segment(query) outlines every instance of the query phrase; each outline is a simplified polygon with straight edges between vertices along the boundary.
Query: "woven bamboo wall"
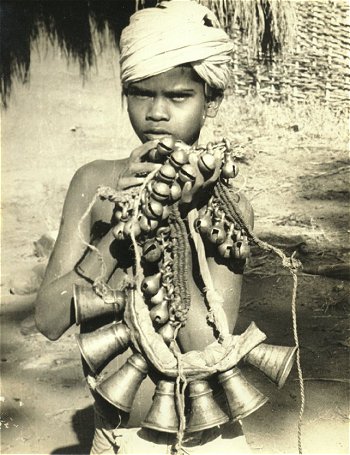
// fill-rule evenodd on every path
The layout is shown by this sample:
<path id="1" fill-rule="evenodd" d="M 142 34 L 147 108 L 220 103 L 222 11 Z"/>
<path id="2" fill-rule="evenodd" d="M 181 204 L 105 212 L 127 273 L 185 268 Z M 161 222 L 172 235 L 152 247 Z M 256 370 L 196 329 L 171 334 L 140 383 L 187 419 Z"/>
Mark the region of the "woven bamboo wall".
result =
<path id="1" fill-rule="evenodd" d="M 257 59 L 250 57 L 247 45 L 242 38 L 238 28 L 233 30 L 233 38 L 235 45 L 233 56 L 233 76 L 230 88 L 233 93 L 240 96 L 244 96 L 250 93 L 257 95 L 267 100 L 286 101 L 307 101 L 313 99 L 317 99 L 333 105 L 349 106 L 350 78 L 349 80 L 350 44 L 349 2 L 345 0 L 299 0 L 296 4 L 297 23 L 295 45 L 291 51 L 270 59 L 269 63 L 262 63 L 260 54 Z"/>

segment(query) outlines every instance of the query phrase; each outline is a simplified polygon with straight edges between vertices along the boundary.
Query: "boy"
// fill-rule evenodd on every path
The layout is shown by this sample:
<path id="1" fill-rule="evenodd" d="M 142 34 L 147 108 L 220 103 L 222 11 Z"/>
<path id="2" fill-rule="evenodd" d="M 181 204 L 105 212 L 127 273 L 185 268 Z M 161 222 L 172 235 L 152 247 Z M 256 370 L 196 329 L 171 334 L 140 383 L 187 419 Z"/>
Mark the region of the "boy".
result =
<path id="1" fill-rule="evenodd" d="M 82 238 L 89 239 L 98 249 L 104 260 L 108 285 L 115 290 L 131 272 L 133 257 L 128 242 L 116 242 L 112 227 L 113 205 L 97 200 L 88 216 L 84 217 L 79 234 L 77 227 L 100 184 L 122 191 L 143 184 L 146 175 L 157 169 L 157 164 L 147 161 L 148 153 L 155 148 L 162 138 L 171 136 L 190 145 L 196 145 L 206 117 L 214 117 L 220 105 L 229 75 L 228 65 L 232 46 L 224 31 L 216 27 L 217 21 L 210 11 L 194 2 L 173 0 L 161 3 L 158 7 L 141 10 L 132 16 L 130 25 L 124 30 L 121 39 L 121 75 L 130 121 L 142 145 L 132 152 L 128 159 L 109 161 L 97 160 L 80 168 L 72 179 L 64 205 L 60 230 L 36 303 L 36 322 L 39 330 L 52 341 L 58 339 L 75 321 L 72 299 L 74 285 L 89 285 L 100 275 L 101 263 L 95 251 L 87 250 Z M 154 385 L 148 378 L 141 385 L 127 429 L 121 428 L 119 411 L 95 393 L 96 430 L 91 453 L 165 453 L 173 442 L 152 432 L 139 432 L 141 418 L 149 406 Z M 207 322 L 202 289 L 198 279 L 199 272 L 194 261 L 188 277 L 191 297 L 191 305 L 185 327 L 180 330 L 178 340 L 182 352 L 201 350 L 215 339 L 212 328 Z M 228 260 L 219 259 L 218 253 L 206 244 L 208 266 L 215 286 L 219 289 L 231 334 L 234 328 L 239 308 L 242 274 L 233 271 Z M 238 425 L 228 424 L 214 430 L 203 431 L 193 437 L 189 453 L 220 453 L 219 441 L 228 441 L 222 449 L 226 453 L 247 451 Z M 213 178 L 183 188 L 181 204 L 185 214 L 199 203 L 200 194 L 217 178 L 221 163 L 216 156 Z M 238 204 L 250 227 L 253 221 L 252 209 L 242 196 Z M 90 331 L 97 327 L 82 324 L 81 331 Z M 117 357 L 120 364 L 129 356 L 130 352 Z M 84 364 L 86 375 L 88 370 Z"/>

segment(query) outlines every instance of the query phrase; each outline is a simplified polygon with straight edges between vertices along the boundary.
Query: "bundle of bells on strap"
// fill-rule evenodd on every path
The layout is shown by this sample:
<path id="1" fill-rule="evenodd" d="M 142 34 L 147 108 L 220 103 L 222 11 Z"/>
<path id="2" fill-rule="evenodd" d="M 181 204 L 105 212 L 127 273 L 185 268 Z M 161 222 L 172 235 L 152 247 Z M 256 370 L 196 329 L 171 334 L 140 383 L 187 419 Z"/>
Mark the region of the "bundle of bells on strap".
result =
<path id="1" fill-rule="evenodd" d="M 249 255 L 249 245 L 254 238 L 238 207 L 231 186 L 231 180 L 238 174 L 235 157 L 227 140 L 204 147 L 190 147 L 167 136 L 149 154 L 148 159 L 160 165 L 142 187 L 131 191 L 128 197 L 109 188 L 100 191 L 100 197 L 115 204 L 114 215 L 115 219 L 114 236 L 118 241 L 131 237 L 135 256 L 134 283 L 119 290 L 112 290 L 98 282 L 89 287 L 74 285 L 74 299 L 77 324 L 102 315 L 111 317 L 112 322 L 94 332 L 76 335 L 80 350 L 92 372 L 96 375 L 115 357 L 131 346 L 133 353 L 119 370 L 97 384 L 96 391 L 118 409 L 130 414 L 137 391 L 148 373 L 156 371 L 159 378 L 153 398 L 153 403 L 142 424 L 146 428 L 169 433 L 192 433 L 246 417 L 266 403 L 267 398 L 245 379 L 237 365 L 241 361 L 255 366 L 279 387 L 283 386 L 292 367 L 297 348 L 270 345 L 263 342 L 266 337 L 253 322 L 242 335 L 230 335 L 219 295 L 214 290 L 206 260 L 203 239 L 217 246 L 219 256 L 243 263 Z M 207 202 L 198 213 L 195 208 L 188 213 L 187 222 L 199 260 L 200 271 L 205 285 L 204 293 L 208 309 L 208 319 L 213 326 L 217 339 L 202 351 L 180 352 L 176 343 L 177 332 L 185 325 L 191 300 L 188 282 L 190 248 L 185 220 L 181 218 L 180 207 L 183 187 L 188 182 L 195 184 L 198 173 L 207 181 L 214 175 L 218 154 L 221 158 L 220 172 L 210 188 Z"/>

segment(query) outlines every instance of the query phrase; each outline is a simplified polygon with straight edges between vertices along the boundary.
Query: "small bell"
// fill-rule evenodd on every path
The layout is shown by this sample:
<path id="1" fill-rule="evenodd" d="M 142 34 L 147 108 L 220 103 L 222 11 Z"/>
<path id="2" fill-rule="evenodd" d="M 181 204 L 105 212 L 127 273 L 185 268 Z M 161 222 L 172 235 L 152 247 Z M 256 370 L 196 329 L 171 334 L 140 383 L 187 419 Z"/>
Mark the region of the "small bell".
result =
<path id="1" fill-rule="evenodd" d="M 205 176 L 214 172 L 216 166 L 215 159 L 215 158 L 211 153 L 205 152 L 200 155 L 198 162 L 198 167 L 201 173 Z"/>
<path id="2" fill-rule="evenodd" d="M 210 241 L 215 244 L 219 245 L 223 243 L 226 239 L 227 235 L 226 233 L 225 224 L 223 218 L 219 221 L 215 222 L 211 229 L 209 230 L 208 235 Z"/>
<path id="3" fill-rule="evenodd" d="M 150 311 L 150 317 L 153 322 L 158 326 L 162 326 L 169 320 L 169 316 L 168 303 L 165 299 L 163 302 L 153 307 Z"/>
<path id="4" fill-rule="evenodd" d="M 221 177 L 225 179 L 235 178 L 236 177 L 238 173 L 238 169 L 235 164 L 231 157 L 227 157 L 222 167 L 221 172 Z"/>
<path id="5" fill-rule="evenodd" d="M 170 189 L 170 193 L 172 201 L 176 202 L 177 201 L 181 198 L 182 192 L 181 186 L 180 186 L 178 182 L 174 181 L 171 186 Z"/>
<path id="6" fill-rule="evenodd" d="M 126 237 L 124 232 L 125 222 L 123 221 L 119 221 L 119 222 L 117 225 L 113 227 L 112 232 L 115 239 L 120 241 L 125 239 L 125 237 Z"/>
<path id="7" fill-rule="evenodd" d="M 233 257 L 240 260 L 244 260 L 248 258 L 250 254 L 250 248 L 248 240 L 246 236 L 243 236 L 241 239 L 235 242 L 233 250 Z"/>
<path id="8" fill-rule="evenodd" d="M 157 174 L 157 179 L 162 182 L 169 184 L 173 182 L 176 177 L 176 171 L 172 165 L 168 163 L 165 163 L 159 170 Z"/>
<path id="9" fill-rule="evenodd" d="M 143 214 L 141 214 L 138 218 L 138 222 L 140 227 L 143 232 L 148 233 L 153 231 L 157 228 L 158 224 L 158 221 L 156 220 L 152 220 L 148 218 Z"/>
<path id="10" fill-rule="evenodd" d="M 146 241 L 143 247 L 142 254 L 144 259 L 148 262 L 156 262 L 161 258 L 162 254 L 162 248 L 160 244 L 157 241 L 153 240 L 149 240 L 147 241 Z"/>
<path id="11" fill-rule="evenodd" d="M 184 150 L 180 149 L 179 150 L 175 150 L 170 156 L 169 161 L 172 166 L 177 170 L 183 165 L 188 163 L 188 155 Z"/>
<path id="12" fill-rule="evenodd" d="M 145 215 L 150 219 L 154 220 L 158 220 L 162 215 L 163 211 L 163 205 L 159 202 L 153 199 L 151 199 L 143 206 L 142 210 Z"/>
<path id="13" fill-rule="evenodd" d="M 173 151 L 175 147 L 175 141 L 173 137 L 171 136 L 167 136 L 163 138 L 162 138 L 158 144 L 157 145 L 157 150 L 160 156 L 166 156 L 170 155 Z"/>
<path id="14" fill-rule="evenodd" d="M 162 221 L 167 220 L 170 214 L 170 207 L 168 205 L 164 205 L 163 210 L 163 212 L 161 218 Z"/>
<path id="15" fill-rule="evenodd" d="M 156 294 L 151 297 L 150 301 L 152 305 L 157 305 L 163 302 L 166 296 L 166 290 L 164 287 L 160 287 L 160 288 Z"/>
<path id="16" fill-rule="evenodd" d="M 175 328 L 173 324 L 170 321 L 168 322 L 157 330 L 158 332 L 162 337 L 165 343 L 168 345 L 174 340 Z"/>
<path id="17" fill-rule="evenodd" d="M 180 169 L 178 172 L 179 172 L 179 178 L 182 183 L 184 183 L 189 182 L 194 183 L 196 179 L 196 171 L 194 167 L 190 164 L 184 164 Z"/>
<path id="18" fill-rule="evenodd" d="M 226 259 L 230 258 L 233 256 L 234 242 L 232 238 L 234 234 L 234 227 L 233 223 L 231 223 L 228 230 L 226 239 L 223 243 L 218 246 L 218 251 L 221 256 Z"/>
<path id="19" fill-rule="evenodd" d="M 163 203 L 169 198 L 170 192 L 170 188 L 166 183 L 157 181 L 152 185 L 151 197 L 157 201 Z"/>
<path id="20" fill-rule="evenodd" d="M 150 276 L 144 278 L 141 284 L 141 290 L 144 294 L 148 296 L 152 296 L 156 295 L 160 287 L 161 277 L 161 273 L 157 273 L 157 274 Z"/>
<path id="21" fill-rule="evenodd" d="M 212 208 L 208 207 L 204 215 L 200 215 L 194 222 L 194 228 L 195 230 L 203 235 L 204 234 L 208 234 L 212 227 Z"/>
<path id="22" fill-rule="evenodd" d="M 156 163 L 158 163 L 160 161 L 161 157 L 157 149 L 158 148 L 156 148 L 149 151 L 148 156 L 149 161 Z"/>
<path id="23" fill-rule="evenodd" d="M 131 219 L 127 221 L 124 226 L 124 235 L 126 236 L 130 236 L 132 232 L 135 238 L 136 238 L 140 235 L 141 231 L 141 229 L 140 225 L 138 221 L 133 219 Z"/>

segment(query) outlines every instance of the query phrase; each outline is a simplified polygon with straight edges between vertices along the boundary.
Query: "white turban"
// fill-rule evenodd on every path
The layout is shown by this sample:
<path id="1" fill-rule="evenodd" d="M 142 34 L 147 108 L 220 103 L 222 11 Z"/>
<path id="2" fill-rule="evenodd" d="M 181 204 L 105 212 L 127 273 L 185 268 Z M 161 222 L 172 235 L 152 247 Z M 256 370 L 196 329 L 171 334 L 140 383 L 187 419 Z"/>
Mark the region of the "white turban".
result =
<path id="1" fill-rule="evenodd" d="M 221 29 L 215 15 L 207 8 L 193 1 L 170 0 L 161 2 L 157 7 L 140 10 L 131 16 L 130 23 L 122 32 L 120 43 L 121 55 L 120 59 L 121 67 L 121 78 L 124 86 L 142 79 L 162 73 L 182 64 L 190 63 L 199 76 L 210 86 L 225 90 L 229 80 L 229 66 L 232 44 L 226 33 Z"/>

